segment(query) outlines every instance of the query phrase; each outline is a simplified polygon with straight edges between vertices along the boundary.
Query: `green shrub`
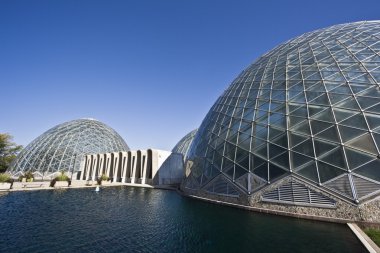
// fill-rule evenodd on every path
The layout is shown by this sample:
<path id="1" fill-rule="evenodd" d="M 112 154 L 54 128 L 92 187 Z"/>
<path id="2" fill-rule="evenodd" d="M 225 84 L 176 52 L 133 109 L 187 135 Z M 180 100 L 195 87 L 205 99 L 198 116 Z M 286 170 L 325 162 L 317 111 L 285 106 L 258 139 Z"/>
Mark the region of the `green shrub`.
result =
<path id="1" fill-rule="evenodd" d="M 367 228 L 365 230 L 364 228 L 364 232 L 380 247 L 380 229 L 371 228 Z"/>
<path id="2" fill-rule="evenodd" d="M 70 186 L 71 182 L 70 178 L 66 175 L 64 171 L 61 171 L 61 174 L 56 177 L 50 182 L 50 186 L 53 187 L 54 187 L 56 182 L 59 181 L 68 181 Z"/>
<path id="3" fill-rule="evenodd" d="M 24 175 L 20 175 L 18 179 L 19 181 L 23 181 L 22 180 L 24 177 L 28 183 L 29 182 L 33 181 L 34 177 L 34 174 L 33 176 L 32 171 L 26 171 Z"/>
<path id="4" fill-rule="evenodd" d="M 12 181 L 11 180 L 11 178 L 9 174 L 4 173 L 0 173 L 0 183 L 4 183 Z"/>
<path id="5" fill-rule="evenodd" d="M 99 186 L 100 184 L 101 186 L 101 182 L 104 181 L 109 181 L 109 177 L 107 175 L 103 174 L 98 178 L 97 182 Z"/>
<path id="6" fill-rule="evenodd" d="M 61 174 L 59 176 L 55 177 L 55 180 L 58 181 L 69 181 L 69 177 L 66 175 L 64 171 L 61 171 Z"/>

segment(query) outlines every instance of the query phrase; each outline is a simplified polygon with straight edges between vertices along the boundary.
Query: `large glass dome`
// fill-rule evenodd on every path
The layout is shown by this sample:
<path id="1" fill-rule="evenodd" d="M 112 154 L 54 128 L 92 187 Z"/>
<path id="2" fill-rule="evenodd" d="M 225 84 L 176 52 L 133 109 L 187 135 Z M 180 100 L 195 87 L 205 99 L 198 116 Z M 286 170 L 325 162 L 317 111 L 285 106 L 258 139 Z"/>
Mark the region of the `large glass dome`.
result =
<path id="1" fill-rule="evenodd" d="M 197 129 L 195 129 L 183 137 L 176 145 L 172 150 L 172 153 L 179 153 L 183 155 L 184 159 L 185 159 L 190 148 L 191 144 L 194 139 Z"/>
<path id="2" fill-rule="evenodd" d="M 240 74 L 216 101 L 202 123 L 196 135 L 188 155 L 187 168 L 190 172 L 182 187 L 184 191 L 193 190 L 224 194 L 242 192 L 249 195 L 268 186 L 278 180 L 289 176 L 298 178 L 319 189 L 327 191 L 349 202 L 360 203 L 378 194 L 380 189 L 380 162 L 379 158 L 380 136 L 380 21 L 372 21 L 338 25 L 304 34 L 280 45 L 262 56 Z M 215 178 L 226 183 L 216 191 Z"/>
<path id="3" fill-rule="evenodd" d="M 62 170 L 71 172 L 79 171 L 81 159 L 84 154 L 101 153 L 120 151 L 127 151 L 129 148 L 120 135 L 111 128 L 103 123 L 93 119 L 78 119 L 61 124 L 54 127 L 44 133 L 34 140 L 24 149 L 19 154 L 9 170 L 11 174 L 28 171 L 36 171 L 42 173 L 53 173 Z"/>

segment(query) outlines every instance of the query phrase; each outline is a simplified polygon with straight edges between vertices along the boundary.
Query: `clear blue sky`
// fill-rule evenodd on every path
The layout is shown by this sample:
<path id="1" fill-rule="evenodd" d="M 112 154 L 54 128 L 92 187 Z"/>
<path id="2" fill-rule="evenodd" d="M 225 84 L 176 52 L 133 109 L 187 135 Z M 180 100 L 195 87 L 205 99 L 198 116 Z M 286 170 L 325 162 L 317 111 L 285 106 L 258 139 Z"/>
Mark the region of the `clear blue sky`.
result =
<path id="1" fill-rule="evenodd" d="M 380 19 L 380 1 L 332 1 L 278 1 L 272 0 L 262 1 L 150 0 L 121 1 L 111 0 L 0 0 L 0 81 L 2 110 L 0 122 L 0 132 L 12 133 L 15 142 L 25 145 L 53 126 L 74 119 L 88 117 L 95 118 L 114 128 L 133 149 L 150 147 L 169 150 L 187 133 L 198 126 L 216 99 L 238 74 L 258 57 L 278 44 L 303 33 L 335 24 L 364 20 Z"/>

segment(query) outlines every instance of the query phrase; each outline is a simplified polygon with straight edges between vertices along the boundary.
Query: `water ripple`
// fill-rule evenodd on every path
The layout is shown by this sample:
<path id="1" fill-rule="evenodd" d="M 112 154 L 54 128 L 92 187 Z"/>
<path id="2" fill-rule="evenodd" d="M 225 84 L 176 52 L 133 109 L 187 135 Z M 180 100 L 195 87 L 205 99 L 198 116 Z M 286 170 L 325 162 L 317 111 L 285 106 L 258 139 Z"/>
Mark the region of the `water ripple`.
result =
<path id="1" fill-rule="evenodd" d="M 0 196 L 0 248 L 0 252 L 116 252 L 246 252 L 365 252 L 360 243 L 345 226 L 326 223 L 300 220 L 261 214 L 211 204 L 182 197 L 174 192 L 140 188 L 112 187 L 104 188 L 98 193 L 91 189 L 76 189 L 49 191 L 13 192 Z"/>

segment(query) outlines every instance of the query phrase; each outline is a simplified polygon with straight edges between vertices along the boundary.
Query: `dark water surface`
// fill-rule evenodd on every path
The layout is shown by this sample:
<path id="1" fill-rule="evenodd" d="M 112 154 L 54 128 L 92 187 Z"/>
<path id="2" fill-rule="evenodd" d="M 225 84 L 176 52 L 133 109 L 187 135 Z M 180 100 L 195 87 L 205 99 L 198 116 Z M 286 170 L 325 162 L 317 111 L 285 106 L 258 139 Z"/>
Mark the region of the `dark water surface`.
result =
<path id="1" fill-rule="evenodd" d="M 171 191 L 126 187 L 103 188 L 98 194 L 92 189 L 51 190 L 24 192 L 12 192 L 0 197 L 0 252 L 170 252 L 335 252 L 366 252 L 360 243 L 346 225 L 316 222 L 256 213 L 212 204 L 183 197 Z"/>

